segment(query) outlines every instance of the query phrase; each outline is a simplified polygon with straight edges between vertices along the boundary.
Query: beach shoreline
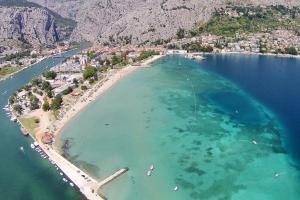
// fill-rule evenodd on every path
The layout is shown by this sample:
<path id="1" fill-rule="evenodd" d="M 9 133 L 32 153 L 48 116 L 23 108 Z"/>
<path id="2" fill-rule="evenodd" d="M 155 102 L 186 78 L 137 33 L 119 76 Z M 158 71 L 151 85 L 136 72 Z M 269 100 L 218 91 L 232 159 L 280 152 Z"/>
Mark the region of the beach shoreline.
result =
<path id="1" fill-rule="evenodd" d="M 135 65 L 130 65 L 118 70 L 112 75 L 108 75 L 101 81 L 97 83 L 88 91 L 84 95 L 80 97 L 74 105 L 64 115 L 61 120 L 57 120 L 53 123 L 48 121 L 49 124 L 43 124 L 44 127 L 49 126 L 53 126 L 56 130 L 53 132 L 55 143 L 50 146 L 42 143 L 42 141 L 31 134 L 29 134 L 33 140 L 43 151 L 48 157 L 49 161 L 53 161 L 58 168 L 76 185 L 79 190 L 87 199 L 92 200 L 104 200 L 105 198 L 102 194 L 98 194 L 98 189 L 104 185 L 128 171 L 129 170 L 125 167 L 119 170 L 110 176 L 104 179 L 99 181 L 95 178 L 91 176 L 82 169 L 78 167 L 73 163 L 66 158 L 62 156 L 61 148 L 58 147 L 56 143 L 60 141 L 59 136 L 64 128 L 71 120 L 91 103 L 100 97 L 122 79 L 133 72 L 137 69 L 144 67 L 146 67 L 151 63 L 159 59 L 165 55 L 156 55 L 144 60 L 141 64 Z M 23 126 L 19 120 L 18 121 L 21 127 L 20 130 L 23 132 L 27 130 L 22 128 Z M 40 130 L 41 132 L 46 130 Z"/>
<path id="2" fill-rule="evenodd" d="M 153 62 L 163 57 L 163 55 L 156 55 L 144 61 L 139 65 L 130 65 L 118 70 L 117 72 L 112 75 L 109 75 L 104 78 L 104 80 L 97 83 L 91 88 L 89 92 L 87 92 L 82 96 L 77 101 L 68 112 L 64 114 L 64 117 L 55 124 L 56 131 L 54 132 L 55 140 L 59 136 L 66 125 L 78 114 L 83 110 L 91 103 L 98 99 L 100 97 L 107 91 L 110 89 L 122 79 L 136 70 L 142 67 L 146 67 Z M 58 146 L 54 145 L 57 151 L 61 151 L 56 147 Z"/>

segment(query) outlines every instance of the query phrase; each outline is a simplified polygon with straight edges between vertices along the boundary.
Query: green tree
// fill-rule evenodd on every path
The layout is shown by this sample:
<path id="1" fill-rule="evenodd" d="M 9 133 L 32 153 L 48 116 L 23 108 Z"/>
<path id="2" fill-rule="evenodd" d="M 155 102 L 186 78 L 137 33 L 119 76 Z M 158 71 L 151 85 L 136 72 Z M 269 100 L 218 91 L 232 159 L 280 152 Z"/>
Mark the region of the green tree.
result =
<path id="1" fill-rule="evenodd" d="M 176 34 L 178 39 L 180 39 L 184 38 L 185 34 L 185 30 L 181 28 L 178 29 Z"/>
<path id="2" fill-rule="evenodd" d="M 44 72 L 43 75 L 47 80 L 52 80 L 56 78 L 57 74 L 56 72 L 52 71 L 47 71 L 49 72 Z"/>
<path id="3" fill-rule="evenodd" d="M 83 85 L 81 85 L 81 90 L 87 90 L 87 86 Z"/>
<path id="4" fill-rule="evenodd" d="M 31 97 L 30 95 L 30 109 L 33 110 L 40 108 L 39 107 L 39 100 L 36 96 L 32 95 Z"/>
<path id="5" fill-rule="evenodd" d="M 288 54 L 294 55 L 298 55 L 298 52 L 295 47 L 287 47 L 286 49 L 285 47 L 285 52 Z"/>
<path id="6" fill-rule="evenodd" d="M 89 66 L 88 67 L 87 66 L 83 72 L 83 78 L 86 79 L 84 80 L 89 79 L 93 77 L 96 77 L 97 75 L 97 69 L 95 67 Z"/>
<path id="7" fill-rule="evenodd" d="M 62 92 L 63 95 L 67 95 L 71 93 L 72 91 L 73 93 L 73 89 L 70 87 L 69 87 Z"/>
<path id="8" fill-rule="evenodd" d="M 47 99 L 45 97 L 44 102 L 42 106 L 43 111 L 45 111 L 45 112 L 50 110 L 50 105 Z"/>
<path id="9" fill-rule="evenodd" d="M 17 104 L 16 105 L 15 104 L 13 108 L 14 110 L 14 111 L 20 115 L 21 114 L 22 114 L 23 109 L 21 105 Z"/>
<path id="10" fill-rule="evenodd" d="M 52 111 L 56 111 L 56 110 L 60 109 L 61 105 L 63 101 L 61 95 L 56 95 L 58 96 L 55 96 L 52 100 L 50 107 Z"/>

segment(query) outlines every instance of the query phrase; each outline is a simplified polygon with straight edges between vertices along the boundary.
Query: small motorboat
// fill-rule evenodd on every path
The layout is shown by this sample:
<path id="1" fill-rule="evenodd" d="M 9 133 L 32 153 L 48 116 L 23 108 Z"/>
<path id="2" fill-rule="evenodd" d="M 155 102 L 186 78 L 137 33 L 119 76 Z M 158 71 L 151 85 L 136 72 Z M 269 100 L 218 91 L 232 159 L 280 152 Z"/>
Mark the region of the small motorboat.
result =
<path id="1" fill-rule="evenodd" d="M 65 182 L 67 182 L 69 181 L 65 178 L 63 178 L 64 183 Z"/>
<path id="2" fill-rule="evenodd" d="M 174 191 L 178 191 L 178 186 L 175 186 L 173 190 Z"/>
<path id="3" fill-rule="evenodd" d="M 24 151 L 24 147 L 22 146 L 21 145 L 20 149 L 23 153 Z"/>
<path id="4" fill-rule="evenodd" d="M 257 145 L 257 142 L 254 140 L 252 140 L 252 144 Z"/>
<path id="5" fill-rule="evenodd" d="M 15 117 L 11 117 L 10 121 L 11 119 L 11 121 L 16 122 L 17 118 Z"/>
<path id="6" fill-rule="evenodd" d="M 35 148 L 34 144 L 31 143 L 30 146 L 33 150 Z"/>
<path id="7" fill-rule="evenodd" d="M 154 170 L 154 166 L 155 165 L 151 164 L 150 169 L 151 170 L 153 171 Z"/>
<path id="8" fill-rule="evenodd" d="M 74 183 L 71 182 L 69 183 L 71 187 L 74 187 Z"/>
<path id="9" fill-rule="evenodd" d="M 152 175 L 152 171 L 150 170 L 147 171 L 147 176 L 151 176 Z"/>
<path id="10" fill-rule="evenodd" d="M 64 173 L 60 172 L 60 175 L 63 176 L 63 174 Z"/>

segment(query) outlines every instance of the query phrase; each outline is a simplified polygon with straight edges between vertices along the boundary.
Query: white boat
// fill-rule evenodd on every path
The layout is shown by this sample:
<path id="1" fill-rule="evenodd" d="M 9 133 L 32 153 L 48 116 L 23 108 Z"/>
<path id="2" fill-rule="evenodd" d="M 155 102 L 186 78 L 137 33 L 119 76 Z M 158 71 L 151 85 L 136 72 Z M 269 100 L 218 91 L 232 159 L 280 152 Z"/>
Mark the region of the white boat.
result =
<path id="1" fill-rule="evenodd" d="M 65 178 L 63 178 L 64 183 L 65 182 L 67 182 L 69 181 Z"/>
<path id="2" fill-rule="evenodd" d="M 34 144 L 31 143 L 30 146 L 33 150 L 35 148 Z"/>
<path id="3" fill-rule="evenodd" d="M 152 175 L 152 171 L 150 170 L 147 171 L 147 176 L 151 176 Z"/>
<path id="4" fill-rule="evenodd" d="M 71 187 L 74 187 L 74 184 L 71 182 L 69 183 Z"/>
<path id="5" fill-rule="evenodd" d="M 151 164 L 150 169 L 151 170 L 153 171 L 154 170 L 154 166 L 155 165 Z"/>
<path id="6" fill-rule="evenodd" d="M 10 121 L 11 119 L 11 121 L 16 122 L 17 118 L 15 117 L 11 117 Z"/>
<path id="7" fill-rule="evenodd" d="M 63 174 L 64 173 L 60 172 L 60 175 L 63 176 Z"/>
<path id="8" fill-rule="evenodd" d="M 176 191 L 178 191 L 178 186 L 175 186 L 173 190 Z"/>
<path id="9" fill-rule="evenodd" d="M 23 153 L 24 151 L 24 147 L 22 146 L 21 145 L 20 149 Z"/>
<path id="10" fill-rule="evenodd" d="M 252 140 L 252 144 L 257 145 L 257 142 L 254 140 Z"/>

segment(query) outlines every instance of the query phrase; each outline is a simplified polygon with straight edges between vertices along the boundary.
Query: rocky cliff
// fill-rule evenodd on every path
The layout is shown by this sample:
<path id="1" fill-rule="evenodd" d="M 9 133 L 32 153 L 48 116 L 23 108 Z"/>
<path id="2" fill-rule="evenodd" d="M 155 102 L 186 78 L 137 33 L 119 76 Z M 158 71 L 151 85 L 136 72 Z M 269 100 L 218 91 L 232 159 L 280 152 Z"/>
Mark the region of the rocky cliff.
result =
<path id="1" fill-rule="evenodd" d="M 38 3 L 55 11 L 66 17 L 71 17 L 77 21 L 77 26 L 71 37 L 76 40 L 87 40 L 95 42 L 113 41 L 124 40 L 138 43 L 149 40 L 153 41 L 160 38 L 166 39 L 174 36 L 179 28 L 190 29 L 196 22 L 205 21 L 211 16 L 215 9 L 226 6 L 228 3 L 239 4 L 269 5 L 280 4 L 286 6 L 300 6 L 300 0 L 85 0 L 29 0 L 33 2 Z"/>
<path id="2" fill-rule="evenodd" d="M 54 17 L 45 10 L 40 8 L 18 7 L 6 7 L 0 6 L 0 39 L 11 39 L 20 40 L 34 45 L 52 43 L 58 41 L 60 37 L 56 26 Z"/>

